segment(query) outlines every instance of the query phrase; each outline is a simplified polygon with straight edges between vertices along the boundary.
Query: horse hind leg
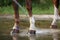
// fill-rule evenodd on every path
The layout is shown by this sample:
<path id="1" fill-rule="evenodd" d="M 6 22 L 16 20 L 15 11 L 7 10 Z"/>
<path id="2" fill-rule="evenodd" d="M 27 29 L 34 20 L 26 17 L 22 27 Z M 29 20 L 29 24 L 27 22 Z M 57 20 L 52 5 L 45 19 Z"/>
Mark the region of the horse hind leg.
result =
<path id="1" fill-rule="evenodd" d="M 30 24 L 29 33 L 31 34 L 35 34 L 36 33 L 35 26 L 35 20 L 32 14 L 32 0 L 26 0 L 26 7 L 28 11 L 29 15 Z"/>
<path id="2" fill-rule="evenodd" d="M 50 27 L 51 28 L 56 29 L 57 27 L 57 22 L 59 14 L 58 7 L 59 9 L 59 0 L 53 0 L 54 6 L 54 15 L 52 23 Z"/>
<path id="3" fill-rule="evenodd" d="M 58 10 L 55 6 L 54 4 L 54 15 L 52 23 L 50 27 L 51 28 L 55 28 L 53 29 L 57 28 L 57 24 L 58 14 Z"/>

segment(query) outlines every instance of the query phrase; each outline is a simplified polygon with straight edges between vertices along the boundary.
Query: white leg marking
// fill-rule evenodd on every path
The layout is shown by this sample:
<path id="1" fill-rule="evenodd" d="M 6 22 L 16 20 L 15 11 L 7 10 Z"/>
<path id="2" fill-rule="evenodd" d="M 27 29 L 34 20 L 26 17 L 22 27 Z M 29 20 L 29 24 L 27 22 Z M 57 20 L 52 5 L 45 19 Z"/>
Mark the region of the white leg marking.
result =
<path id="1" fill-rule="evenodd" d="M 17 24 L 15 23 L 13 27 L 13 29 L 19 29 Z"/>
<path id="2" fill-rule="evenodd" d="M 58 18 L 58 10 L 54 4 L 54 14 L 53 21 L 51 25 L 56 25 L 56 22 Z"/>
<path id="3" fill-rule="evenodd" d="M 33 16 L 31 17 L 30 18 L 30 26 L 29 30 L 35 30 L 35 20 Z"/>
<path id="4" fill-rule="evenodd" d="M 19 30 L 19 28 L 17 28 L 17 24 L 15 23 L 12 29 L 13 29 L 10 33 L 11 36 L 15 36 L 16 34 L 13 33 L 13 31 L 14 29 Z M 14 37 L 13 39 L 15 39 Z"/>

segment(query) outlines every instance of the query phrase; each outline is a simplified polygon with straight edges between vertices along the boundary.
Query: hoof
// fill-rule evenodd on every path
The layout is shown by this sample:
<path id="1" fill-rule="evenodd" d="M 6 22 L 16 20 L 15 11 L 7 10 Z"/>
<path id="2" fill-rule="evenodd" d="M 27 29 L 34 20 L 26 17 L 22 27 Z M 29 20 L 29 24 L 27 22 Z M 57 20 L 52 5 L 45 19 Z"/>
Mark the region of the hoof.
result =
<path id="1" fill-rule="evenodd" d="M 11 36 L 14 36 L 19 34 L 19 30 L 13 29 L 10 33 Z"/>
<path id="2" fill-rule="evenodd" d="M 11 33 L 19 33 L 19 30 L 15 29 L 11 30 L 14 32 Z"/>
<path id="3" fill-rule="evenodd" d="M 51 25 L 50 28 L 55 29 L 57 29 L 57 25 Z"/>
<path id="4" fill-rule="evenodd" d="M 13 33 L 19 33 L 19 27 L 17 26 L 15 27 L 13 27 L 12 32 Z"/>
<path id="5" fill-rule="evenodd" d="M 32 34 L 36 34 L 36 31 L 34 30 L 29 30 L 29 33 Z"/>

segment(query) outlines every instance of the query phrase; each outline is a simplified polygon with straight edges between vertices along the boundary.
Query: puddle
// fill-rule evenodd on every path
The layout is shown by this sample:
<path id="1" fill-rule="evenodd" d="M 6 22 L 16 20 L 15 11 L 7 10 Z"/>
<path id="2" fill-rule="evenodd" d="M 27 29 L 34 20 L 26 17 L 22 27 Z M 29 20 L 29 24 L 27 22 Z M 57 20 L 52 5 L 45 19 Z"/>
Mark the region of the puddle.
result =
<path id="1" fill-rule="evenodd" d="M 28 34 L 29 22 L 25 20 L 26 21 L 22 20 L 21 19 L 20 23 L 19 27 L 20 25 L 20 31 L 21 31 L 19 35 L 18 40 L 60 40 L 60 29 L 59 31 L 60 26 L 60 22 L 58 22 L 58 29 L 49 29 L 49 27 L 51 23 L 51 21 L 45 21 L 43 20 L 44 21 L 39 20 L 41 21 L 36 21 L 36 24 L 37 28 L 40 27 L 38 28 L 43 28 L 45 29 L 36 29 L 36 35 L 32 35 Z M 14 20 L 10 19 L 2 19 L 1 17 L 0 22 L 0 40 L 14 40 L 11 38 L 13 37 L 9 35 L 11 34 L 9 34 L 11 30 L 11 28 L 12 28 L 14 24 Z M 26 28 L 27 28 L 27 29 L 26 30 Z M 46 28 L 47 28 L 47 29 L 46 30 Z"/>

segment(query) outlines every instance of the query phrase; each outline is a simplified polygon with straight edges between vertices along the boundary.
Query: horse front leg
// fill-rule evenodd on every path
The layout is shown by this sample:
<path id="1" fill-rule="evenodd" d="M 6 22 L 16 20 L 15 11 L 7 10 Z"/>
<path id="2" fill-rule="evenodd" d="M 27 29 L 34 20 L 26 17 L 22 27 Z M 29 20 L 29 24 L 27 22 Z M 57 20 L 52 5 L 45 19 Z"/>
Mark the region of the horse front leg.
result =
<path id="1" fill-rule="evenodd" d="M 26 0 L 26 7 L 28 11 L 29 15 L 30 24 L 29 33 L 31 34 L 35 34 L 36 33 L 35 26 L 35 20 L 32 14 L 32 0 Z"/>
<path id="2" fill-rule="evenodd" d="M 12 0 L 14 12 L 14 18 L 15 22 L 11 32 L 11 37 L 12 35 L 13 40 L 18 40 L 18 36 L 19 30 L 19 16 L 18 9 L 18 5 Z M 19 0 L 15 0 L 17 1 Z"/>
<path id="3" fill-rule="evenodd" d="M 54 8 L 54 15 L 52 23 L 50 27 L 51 28 L 55 28 L 53 29 L 57 28 L 57 23 L 56 25 L 59 14 L 58 7 L 59 9 L 59 0 L 53 0 Z"/>
<path id="4" fill-rule="evenodd" d="M 18 5 L 12 0 L 13 4 L 14 14 L 14 19 L 15 21 L 12 32 L 13 35 L 19 33 L 19 14 L 18 9 Z M 17 1 L 19 0 L 15 0 Z"/>

